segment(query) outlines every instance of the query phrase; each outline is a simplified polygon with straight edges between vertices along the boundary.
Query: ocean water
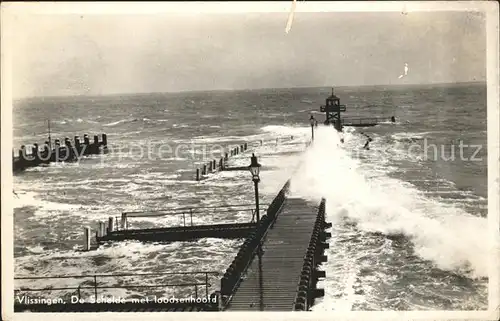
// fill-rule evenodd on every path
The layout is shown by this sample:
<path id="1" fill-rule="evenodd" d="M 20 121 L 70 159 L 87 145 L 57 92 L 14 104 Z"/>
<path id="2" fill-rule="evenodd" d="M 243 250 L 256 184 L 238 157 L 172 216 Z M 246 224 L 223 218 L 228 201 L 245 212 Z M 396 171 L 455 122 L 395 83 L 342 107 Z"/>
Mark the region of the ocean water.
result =
<path id="1" fill-rule="evenodd" d="M 194 242 L 159 243 L 121 242 L 107 244 L 91 252 L 81 252 L 83 227 L 88 226 L 95 230 L 98 222 L 126 211 L 237 204 L 253 204 L 253 186 L 249 172 L 221 172 L 199 182 L 194 181 L 195 168 L 246 141 L 262 165 L 260 189 L 262 203 L 269 203 L 288 178 L 292 177 L 291 194 L 313 200 L 326 197 L 327 220 L 333 223 L 327 262 L 320 267 L 327 271 L 327 278 L 319 284 L 325 288 L 325 297 L 317 300 L 313 310 L 450 310 L 483 309 L 487 308 L 487 219 L 486 84 L 468 84 L 386 87 L 346 87 L 336 89 L 336 93 L 347 107 L 344 117 L 396 117 L 396 124 L 386 123 L 370 128 L 345 128 L 343 145 L 338 132 L 323 125 L 319 107 L 330 93 L 330 88 L 307 88 L 101 96 L 97 97 L 52 97 L 26 99 L 14 103 L 14 146 L 45 141 L 47 136 L 47 120 L 50 116 L 52 137 L 59 138 L 107 133 L 109 153 L 85 158 L 76 163 L 62 163 L 29 169 L 14 177 L 14 233 L 15 277 L 34 276 L 198 271 L 205 270 L 223 272 L 236 254 L 241 240 L 204 239 Z M 222 214 L 212 213 L 195 217 L 203 222 L 248 221 L 251 216 L 244 212 Z M 180 218 L 133 218 L 132 227 L 180 225 Z M 311 133 L 308 120 L 312 110 L 320 123 L 312 145 L 306 149 Z M 125 296 L 140 295 L 140 290 L 107 289 L 106 294 Z M 230 158 L 229 165 L 248 165 L 250 153 Z M 39 287 L 54 285 L 54 281 L 36 280 L 21 284 Z M 69 287 L 80 281 L 58 279 L 56 285 Z M 370 150 L 363 150 L 365 135 L 371 136 Z M 218 287 L 217 277 L 210 276 L 211 292 Z M 166 281 L 165 276 L 157 276 L 140 282 Z M 168 291 L 189 291 L 183 288 Z"/>

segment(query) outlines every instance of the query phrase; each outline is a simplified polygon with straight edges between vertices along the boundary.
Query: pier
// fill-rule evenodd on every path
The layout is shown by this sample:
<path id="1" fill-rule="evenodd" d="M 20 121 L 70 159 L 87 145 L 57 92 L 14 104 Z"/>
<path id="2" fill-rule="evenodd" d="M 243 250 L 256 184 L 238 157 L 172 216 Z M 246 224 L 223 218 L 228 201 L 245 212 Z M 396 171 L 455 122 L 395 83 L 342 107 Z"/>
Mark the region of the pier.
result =
<path id="1" fill-rule="evenodd" d="M 84 156 L 100 154 L 107 152 L 107 135 L 103 133 L 100 141 L 98 135 L 94 135 L 92 143 L 87 133 L 83 135 L 83 141 L 80 141 L 80 137 L 75 135 L 73 144 L 68 136 L 62 141 L 56 138 L 53 145 L 50 138 L 40 147 L 37 142 L 29 146 L 23 145 L 19 148 L 17 155 L 13 152 L 12 160 L 14 173 L 19 172 L 31 167 L 35 167 L 44 164 L 48 164 L 54 162 L 73 162 L 78 160 Z"/>
<path id="2" fill-rule="evenodd" d="M 358 127 L 372 127 L 382 123 L 393 123 L 395 122 L 395 118 L 396 117 L 393 116 L 389 117 L 382 117 L 360 118 L 344 118 L 341 123 L 343 126 Z"/>
<path id="3" fill-rule="evenodd" d="M 254 254 L 250 261 L 240 274 L 240 279 L 232 290 L 225 287 L 220 290 L 225 296 L 223 302 L 224 310 L 232 311 L 237 310 L 280 311 L 295 310 L 302 311 L 308 309 L 313 303 L 315 298 L 324 295 L 324 291 L 316 289 L 316 283 L 320 277 L 325 277 L 324 272 L 318 271 L 318 264 L 327 261 L 322 251 L 329 246 L 324 242 L 330 235 L 323 230 L 328 226 L 324 220 L 324 201 L 318 206 L 309 203 L 302 199 L 294 198 L 284 199 L 282 207 L 254 249 Z"/>
<path id="4" fill-rule="evenodd" d="M 288 142 L 293 140 L 295 138 L 292 136 L 287 136 L 284 138 L 280 138 L 268 140 L 261 140 L 250 142 L 243 143 L 237 146 L 231 148 L 221 157 L 217 159 L 213 159 L 202 165 L 196 169 L 194 177 L 196 181 L 200 181 L 208 178 L 210 174 L 214 174 L 218 172 L 225 171 L 235 171 L 248 170 L 248 166 L 235 166 L 231 167 L 226 164 L 231 158 L 241 154 L 243 154 L 267 143 L 276 142 L 276 144 L 283 142 Z M 249 143 L 251 144 L 249 149 Z"/>
<path id="5" fill-rule="evenodd" d="M 218 159 L 219 160 L 214 159 L 196 169 L 196 173 L 195 178 L 197 182 L 207 177 L 208 174 L 213 173 L 220 171 L 227 170 L 226 163 L 229 159 L 231 157 L 238 155 L 247 151 L 248 149 L 248 143 L 245 143 L 230 149 L 230 150 L 223 155 L 225 156 Z"/>
<path id="6" fill-rule="evenodd" d="M 213 161 L 196 170 L 196 181 L 200 180 L 210 172 L 226 170 L 250 170 L 255 188 L 255 205 L 237 204 L 220 206 L 161 209 L 121 213 L 121 217 L 109 217 L 107 222 L 99 221 L 95 233 L 95 247 L 91 246 L 91 228 L 84 227 L 84 251 L 88 251 L 106 242 L 118 242 L 126 240 L 138 240 L 144 242 L 170 242 L 189 241 L 207 237 L 218 238 L 240 239 L 242 244 L 223 274 L 219 271 L 188 272 L 184 274 L 164 272 L 173 276 L 173 281 L 169 283 L 158 282 L 127 285 L 122 282 L 111 285 L 98 281 L 104 278 L 116 278 L 130 275 L 121 274 L 109 275 L 60 276 L 32 278 L 14 278 L 19 282 L 37 279 L 55 279 L 70 278 L 81 280 L 75 287 L 55 287 L 37 288 L 17 286 L 16 293 L 52 293 L 57 290 L 69 290 L 78 298 L 82 298 L 82 290 L 91 291 L 85 295 L 97 301 L 100 291 L 105 289 L 126 288 L 166 289 L 170 287 L 192 288 L 190 293 L 196 298 L 205 298 L 195 302 L 157 302 L 152 299 L 134 300 L 120 303 L 86 302 L 46 304 L 15 303 L 15 311 L 50 312 L 87 312 L 112 311 L 119 312 L 182 311 L 310 311 L 317 298 L 324 296 L 324 289 L 318 288 L 318 281 L 328 276 L 321 266 L 328 259 L 325 255 L 325 249 L 329 248 L 327 241 L 331 236 L 328 230 L 332 225 L 326 221 L 326 199 L 314 202 L 288 195 L 292 179 L 286 182 L 269 205 L 259 204 L 258 190 L 260 165 L 253 154 L 250 166 L 227 167 L 226 162 L 228 158 L 247 151 L 249 146 L 245 143 L 233 149 L 218 161 Z M 325 106 L 321 106 L 321 111 L 326 113 L 325 124 L 332 125 L 339 131 L 345 126 L 369 127 L 385 122 L 385 118 L 342 119 L 340 113 L 347 109 L 333 92 L 327 99 Z M 248 212 L 247 219 L 235 221 L 225 221 L 225 214 Z M 153 227 L 146 227 L 145 218 L 160 219 L 169 226 L 163 227 L 150 223 Z M 307 146 L 314 140 L 314 132 L 318 122 L 311 116 L 312 139 Z M 142 218 L 140 223 L 133 222 L 134 218 Z M 260 217 L 260 205 L 265 209 Z M 393 115 L 389 122 L 396 122 Z M 212 221 L 206 221 L 211 214 Z"/>
<path id="7" fill-rule="evenodd" d="M 108 222 L 99 222 L 96 233 L 96 244 L 108 241 L 115 241 L 134 240 L 160 242 L 189 241 L 207 237 L 236 239 L 245 237 L 254 230 L 257 224 L 255 221 L 255 208 L 245 204 L 237 205 L 188 207 L 153 211 L 147 211 L 125 212 L 121 214 L 120 223 L 118 225 L 118 218 L 110 217 Z M 177 221 L 177 226 L 172 226 L 160 228 L 130 228 L 130 219 L 139 218 L 164 218 L 168 219 L 172 222 Z M 239 223 L 230 222 L 220 217 L 229 214 L 237 214 L 241 213 L 247 216 L 247 221 Z M 210 223 L 205 221 L 207 217 L 213 217 Z"/>

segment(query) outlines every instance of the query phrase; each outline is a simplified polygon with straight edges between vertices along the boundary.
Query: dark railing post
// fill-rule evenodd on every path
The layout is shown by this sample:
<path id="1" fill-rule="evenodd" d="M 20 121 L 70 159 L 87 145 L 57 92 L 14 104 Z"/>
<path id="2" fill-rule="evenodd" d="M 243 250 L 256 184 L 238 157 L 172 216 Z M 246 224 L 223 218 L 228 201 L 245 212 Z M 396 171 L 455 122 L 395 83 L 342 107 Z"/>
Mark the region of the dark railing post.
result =
<path id="1" fill-rule="evenodd" d="M 205 282 L 206 296 L 208 299 L 208 272 L 205 272 Z"/>
<path id="2" fill-rule="evenodd" d="M 191 226 L 193 226 L 192 213 L 193 215 L 192 211 L 192 208 L 190 208 L 190 218 Z"/>
<path id="3" fill-rule="evenodd" d="M 259 239 L 259 244 L 257 250 L 258 260 L 259 280 L 259 295 L 260 293 L 259 300 L 259 305 L 260 311 L 264 311 L 263 284 L 263 277 L 262 272 L 263 274 L 262 263 L 262 255 L 261 246 L 261 242 Z"/>
<path id="4" fill-rule="evenodd" d="M 97 277 L 98 276 L 94 275 L 94 284 L 95 300 L 97 303 L 98 298 L 97 300 Z"/>
<path id="5" fill-rule="evenodd" d="M 80 289 L 81 285 L 79 285 L 77 290 L 78 296 L 79 301 L 81 298 L 81 294 Z"/>
<path id="6" fill-rule="evenodd" d="M 185 212 L 184 214 L 183 212 L 183 222 L 184 228 L 186 225 Z"/>
<path id="7" fill-rule="evenodd" d="M 258 182 L 256 179 L 254 182 L 255 195 L 255 199 L 256 209 L 255 208 L 256 214 L 256 220 L 258 224 L 260 220 L 259 205 L 259 197 L 258 186 Z"/>
<path id="8" fill-rule="evenodd" d="M 195 286 L 195 298 L 198 298 L 198 287 L 196 283 Z"/>

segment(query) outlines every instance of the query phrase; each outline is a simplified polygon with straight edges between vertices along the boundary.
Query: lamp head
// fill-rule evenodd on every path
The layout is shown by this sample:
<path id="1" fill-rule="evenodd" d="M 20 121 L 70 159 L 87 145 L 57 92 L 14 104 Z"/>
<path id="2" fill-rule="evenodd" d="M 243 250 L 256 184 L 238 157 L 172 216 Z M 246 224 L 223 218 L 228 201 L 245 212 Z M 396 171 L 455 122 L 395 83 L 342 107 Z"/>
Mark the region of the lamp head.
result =
<path id="1" fill-rule="evenodd" d="M 252 179 L 255 181 L 257 181 L 259 180 L 259 176 L 261 164 L 259 164 L 256 156 L 254 155 L 256 154 L 252 154 L 251 160 L 251 164 L 249 166 L 249 171 L 250 171 L 252 175 Z"/>

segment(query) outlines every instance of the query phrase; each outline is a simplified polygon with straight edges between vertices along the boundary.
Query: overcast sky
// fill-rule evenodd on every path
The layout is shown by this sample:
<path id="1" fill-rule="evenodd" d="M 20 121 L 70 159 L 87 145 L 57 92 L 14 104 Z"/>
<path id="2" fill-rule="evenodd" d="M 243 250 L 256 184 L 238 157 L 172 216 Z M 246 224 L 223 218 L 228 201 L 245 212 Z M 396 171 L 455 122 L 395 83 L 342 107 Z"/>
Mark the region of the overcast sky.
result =
<path id="1" fill-rule="evenodd" d="M 85 94 L 98 94 L 223 89 L 237 89 L 275 87 L 302 87 L 381 84 L 449 82 L 484 81 L 486 72 L 486 34 L 484 17 L 477 13 L 455 12 L 411 13 L 405 14 L 399 13 L 296 13 L 290 34 L 284 33 L 288 13 L 203 15 L 120 15 L 61 15 L 33 16 L 17 19 L 13 51 L 13 97 Z M 409 68 L 407 77 L 398 80 L 406 62 Z"/>

